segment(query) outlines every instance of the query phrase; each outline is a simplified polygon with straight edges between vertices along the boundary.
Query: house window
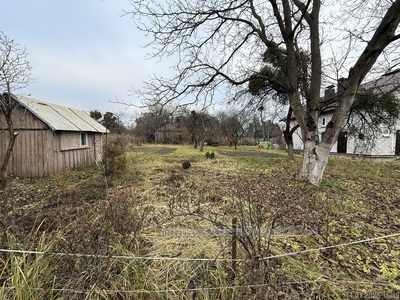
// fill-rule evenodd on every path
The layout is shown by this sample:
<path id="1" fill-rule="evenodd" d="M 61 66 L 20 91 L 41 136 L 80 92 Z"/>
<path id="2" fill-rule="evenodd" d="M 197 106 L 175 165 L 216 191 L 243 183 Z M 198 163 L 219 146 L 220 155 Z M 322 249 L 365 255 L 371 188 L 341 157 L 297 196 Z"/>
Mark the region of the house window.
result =
<path id="1" fill-rule="evenodd" d="M 381 130 L 382 132 L 383 137 L 389 137 L 390 135 L 390 130 L 387 128 L 385 128 Z"/>
<path id="2" fill-rule="evenodd" d="M 326 124 L 326 120 L 324 116 L 322 119 L 322 126 L 325 126 Z"/>
<path id="3" fill-rule="evenodd" d="M 88 144 L 88 142 L 87 133 L 81 133 L 80 135 L 81 139 L 80 137 L 81 144 L 80 142 L 81 146 L 87 146 Z"/>

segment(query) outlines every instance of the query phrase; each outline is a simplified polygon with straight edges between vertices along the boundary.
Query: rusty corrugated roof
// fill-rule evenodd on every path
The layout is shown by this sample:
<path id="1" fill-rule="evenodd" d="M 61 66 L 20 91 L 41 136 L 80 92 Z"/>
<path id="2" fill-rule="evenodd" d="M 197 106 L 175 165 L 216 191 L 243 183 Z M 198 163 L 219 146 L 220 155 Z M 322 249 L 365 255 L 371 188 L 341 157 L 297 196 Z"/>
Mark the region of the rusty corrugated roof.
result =
<path id="1" fill-rule="evenodd" d="M 29 111 L 49 126 L 53 131 L 74 131 L 93 132 L 106 133 L 107 129 L 83 111 L 63 106 L 41 101 L 29 97 L 13 95 L 14 99 Z"/>

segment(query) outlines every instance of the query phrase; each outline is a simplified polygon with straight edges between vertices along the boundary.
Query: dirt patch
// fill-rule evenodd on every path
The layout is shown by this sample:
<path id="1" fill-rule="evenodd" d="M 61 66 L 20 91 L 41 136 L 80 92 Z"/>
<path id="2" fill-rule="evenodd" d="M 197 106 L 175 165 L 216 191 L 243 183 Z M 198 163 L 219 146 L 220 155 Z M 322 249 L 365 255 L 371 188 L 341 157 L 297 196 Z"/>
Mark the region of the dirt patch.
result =
<path id="1" fill-rule="evenodd" d="M 177 149 L 178 148 L 162 147 L 136 147 L 132 149 L 131 148 L 130 152 L 136 152 L 149 153 L 153 153 L 162 155 L 174 153 Z"/>
<path id="2" fill-rule="evenodd" d="M 255 151 L 226 151 L 222 150 L 224 151 L 218 151 L 219 154 L 228 156 L 233 157 L 238 157 L 243 156 L 243 157 L 247 156 L 258 157 L 264 157 L 281 158 L 285 158 L 285 156 L 278 154 L 269 152 Z"/>
<path id="3" fill-rule="evenodd" d="M 163 147 L 165 148 L 161 148 L 155 151 L 154 153 L 158 154 L 163 155 L 174 153 L 177 149 L 178 148 L 173 148 Z"/>

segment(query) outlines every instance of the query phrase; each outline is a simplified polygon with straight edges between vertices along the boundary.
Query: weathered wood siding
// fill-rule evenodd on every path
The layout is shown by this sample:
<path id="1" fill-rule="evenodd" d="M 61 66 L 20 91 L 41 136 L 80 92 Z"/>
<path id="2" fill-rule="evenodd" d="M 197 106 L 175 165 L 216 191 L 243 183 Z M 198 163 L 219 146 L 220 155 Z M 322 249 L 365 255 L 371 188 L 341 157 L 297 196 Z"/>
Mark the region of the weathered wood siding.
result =
<path id="1" fill-rule="evenodd" d="M 8 169 L 8 173 L 15 176 L 26 177 L 39 177 L 60 172 L 66 169 L 91 165 L 101 160 L 104 139 L 101 133 L 87 132 L 87 145 L 81 146 L 81 132 L 52 131 L 48 126 L 28 111 L 21 109 L 17 109 L 13 116 L 14 126 L 15 130 L 18 134 L 9 164 Z M 8 144 L 8 133 L 5 129 L 4 115 L 0 115 L 0 160 L 4 157 Z"/>
<path id="2" fill-rule="evenodd" d="M 183 134 L 182 130 L 178 129 L 174 126 L 169 124 L 166 124 L 160 128 L 155 131 L 155 142 L 158 143 L 182 143 L 183 139 Z"/>

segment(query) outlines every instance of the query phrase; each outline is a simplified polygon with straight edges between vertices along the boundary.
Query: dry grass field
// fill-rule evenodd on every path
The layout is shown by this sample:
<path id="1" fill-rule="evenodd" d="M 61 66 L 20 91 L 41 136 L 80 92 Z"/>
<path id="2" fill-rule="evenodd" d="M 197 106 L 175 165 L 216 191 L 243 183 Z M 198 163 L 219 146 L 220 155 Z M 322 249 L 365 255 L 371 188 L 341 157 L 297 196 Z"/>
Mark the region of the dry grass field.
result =
<path id="1" fill-rule="evenodd" d="M 290 162 L 283 151 L 261 149 L 240 145 L 237 150 L 222 146 L 207 147 L 203 153 L 189 146 L 173 145 L 144 145 L 129 147 L 125 155 L 127 168 L 117 176 L 106 176 L 102 166 L 74 170 L 35 180 L 14 178 L 0 197 L 4 203 L 1 208 L 0 299 L 332 299 L 400 297 L 400 161 L 378 162 L 331 157 L 322 185 L 316 188 L 298 179 L 301 156 Z M 190 168 L 182 168 L 183 161 L 190 161 Z M 214 158 L 205 157 L 207 152 L 215 154 Z"/>

